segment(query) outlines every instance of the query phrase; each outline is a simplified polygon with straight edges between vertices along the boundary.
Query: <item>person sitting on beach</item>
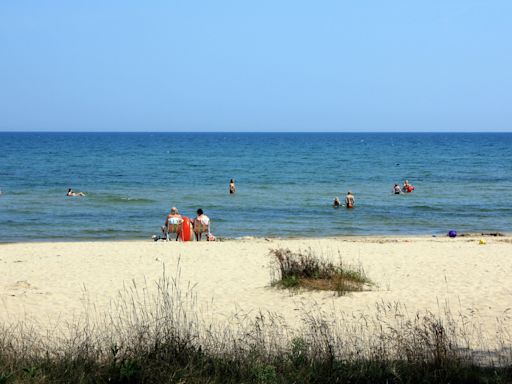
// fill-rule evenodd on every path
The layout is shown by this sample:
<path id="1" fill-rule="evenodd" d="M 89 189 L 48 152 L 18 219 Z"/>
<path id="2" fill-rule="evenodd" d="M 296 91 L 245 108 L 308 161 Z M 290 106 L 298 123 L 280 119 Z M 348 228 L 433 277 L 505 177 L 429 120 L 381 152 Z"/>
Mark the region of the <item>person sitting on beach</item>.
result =
<path id="1" fill-rule="evenodd" d="M 338 197 L 336 196 L 333 203 L 333 207 L 336 208 L 340 207 L 341 205 L 341 203 Z"/>
<path id="2" fill-rule="evenodd" d="M 402 187 L 403 192 L 409 193 L 413 191 L 414 191 L 415 187 L 410 184 L 409 183 L 406 179 L 403 185 L 403 189 Z"/>
<path id="3" fill-rule="evenodd" d="M 401 193 L 401 189 L 399 185 L 398 184 L 394 184 L 393 190 L 394 194 L 399 194 Z"/>
<path id="4" fill-rule="evenodd" d="M 207 236 L 211 235 L 210 234 L 210 220 L 208 216 L 204 214 L 203 210 L 200 207 L 197 211 L 197 217 L 192 220 L 194 228 L 194 231 L 196 238 L 197 241 L 200 241 L 202 237 L 202 233 L 207 232 Z M 204 227 L 206 227 L 206 231 L 202 231 Z"/>
<path id="5" fill-rule="evenodd" d="M 177 225 L 181 224 L 182 220 L 183 220 L 176 207 L 172 207 L 170 212 L 168 215 L 164 224 L 161 228 L 164 238 L 166 238 L 168 233 L 169 225 Z M 176 240 L 178 240 L 179 234 L 179 228 L 176 232 Z"/>
<path id="6" fill-rule="evenodd" d="M 229 194 L 234 194 L 236 191 L 235 182 L 234 184 L 234 179 L 231 179 L 229 185 Z"/>
<path id="7" fill-rule="evenodd" d="M 66 196 L 72 197 L 81 196 L 85 196 L 85 193 L 83 192 L 75 192 L 70 188 L 69 188 L 67 193 Z"/>
<path id="8" fill-rule="evenodd" d="M 355 204 L 355 199 L 351 192 L 349 191 L 346 196 L 345 198 L 346 208 L 353 208 Z"/>

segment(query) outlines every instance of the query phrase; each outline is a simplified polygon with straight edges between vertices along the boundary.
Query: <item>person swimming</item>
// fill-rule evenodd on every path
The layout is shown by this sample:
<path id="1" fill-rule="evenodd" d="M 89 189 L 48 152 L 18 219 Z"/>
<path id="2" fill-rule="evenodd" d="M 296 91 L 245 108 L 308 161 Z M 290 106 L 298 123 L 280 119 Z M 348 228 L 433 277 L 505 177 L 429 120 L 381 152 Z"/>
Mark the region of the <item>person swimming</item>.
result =
<path id="1" fill-rule="evenodd" d="M 338 197 L 336 196 L 333 203 L 333 207 L 336 208 L 340 207 L 341 205 L 341 203 Z"/>
<path id="2" fill-rule="evenodd" d="M 394 194 L 399 194 L 401 193 L 401 189 L 399 185 L 398 184 L 394 184 L 393 190 Z"/>
<path id="3" fill-rule="evenodd" d="M 66 196 L 70 197 L 85 196 L 85 193 L 83 192 L 75 192 L 70 188 L 69 188 L 67 193 Z"/>

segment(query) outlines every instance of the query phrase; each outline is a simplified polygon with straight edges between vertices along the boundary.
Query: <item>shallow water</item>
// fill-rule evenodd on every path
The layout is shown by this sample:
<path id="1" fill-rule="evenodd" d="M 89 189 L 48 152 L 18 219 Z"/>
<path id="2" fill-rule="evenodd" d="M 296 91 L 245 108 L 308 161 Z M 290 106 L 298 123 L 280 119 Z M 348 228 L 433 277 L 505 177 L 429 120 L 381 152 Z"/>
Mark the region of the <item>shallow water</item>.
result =
<path id="1" fill-rule="evenodd" d="M 75 239 L 147 238 L 158 230 L 171 206 L 176 205 L 182 214 L 192 217 L 199 206 L 211 217 L 213 234 L 225 237 L 252 236 L 312 236 L 386 234 L 441 234 L 453 229 L 460 231 L 491 231 L 512 232 L 512 133 L 451 134 L 443 133 L 117 133 L 0 133 L 0 241 Z M 356 196 L 356 209 L 333 209 L 331 205 L 335 195 L 342 199 L 349 189 Z M 417 189 L 411 194 L 395 195 L 390 192 L 394 183 L 401 183 L 407 178 Z M 89 193 L 86 198 L 65 198 L 68 187 Z M 229 178 L 236 180 L 237 193 L 231 197 L 228 193 Z"/>

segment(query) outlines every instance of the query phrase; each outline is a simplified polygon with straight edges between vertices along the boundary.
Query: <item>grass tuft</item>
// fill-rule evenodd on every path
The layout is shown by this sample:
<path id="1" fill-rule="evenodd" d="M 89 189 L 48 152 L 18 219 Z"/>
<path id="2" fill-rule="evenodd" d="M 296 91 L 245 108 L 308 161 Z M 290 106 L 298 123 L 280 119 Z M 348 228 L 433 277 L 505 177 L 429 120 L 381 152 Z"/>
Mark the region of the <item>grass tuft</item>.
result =
<path id="1" fill-rule="evenodd" d="M 316 290 L 322 290 L 333 291 L 342 296 L 348 292 L 361 291 L 370 287 L 374 284 L 366 275 L 362 267 L 355 269 L 342 263 L 336 264 L 315 255 L 312 250 L 293 252 L 291 250 L 279 248 L 271 250 L 270 254 L 275 257 L 279 274 L 279 278 L 272 285 L 280 286 L 284 288 L 302 288 Z"/>

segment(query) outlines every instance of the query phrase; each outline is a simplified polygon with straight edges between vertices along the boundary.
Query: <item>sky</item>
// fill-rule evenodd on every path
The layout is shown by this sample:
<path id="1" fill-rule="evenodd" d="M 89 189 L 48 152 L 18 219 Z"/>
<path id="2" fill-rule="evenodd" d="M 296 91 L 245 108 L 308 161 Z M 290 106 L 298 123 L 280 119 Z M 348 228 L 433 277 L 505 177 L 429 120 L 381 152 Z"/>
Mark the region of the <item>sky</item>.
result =
<path id="1" fill-rule="evenodd" d="M 53 1 L 0 0 L 0 131 L 262 131 L 352 131 L 512 131 L 512 0 L 369 1 L 363 0 L 231 0 L 134 1 L 126 0 Z"/>

